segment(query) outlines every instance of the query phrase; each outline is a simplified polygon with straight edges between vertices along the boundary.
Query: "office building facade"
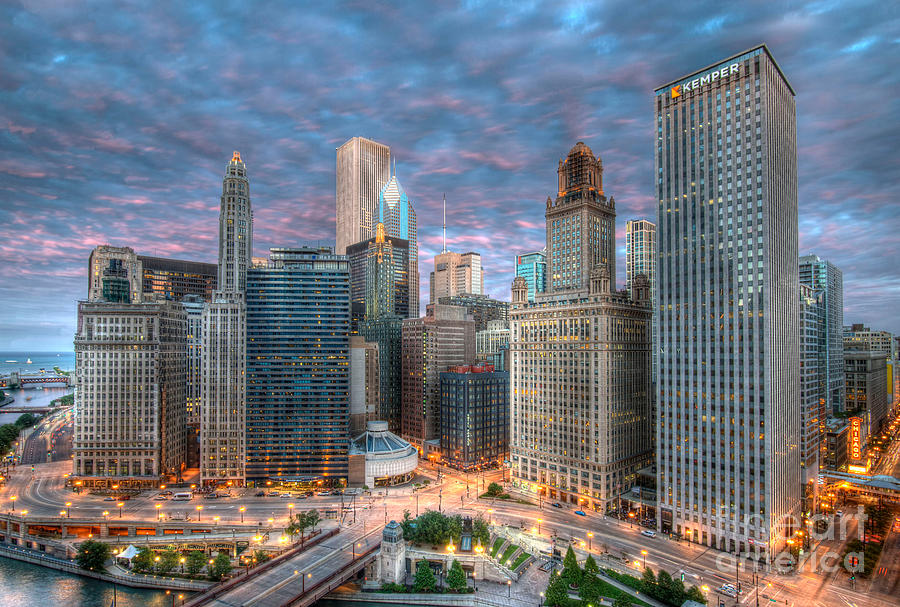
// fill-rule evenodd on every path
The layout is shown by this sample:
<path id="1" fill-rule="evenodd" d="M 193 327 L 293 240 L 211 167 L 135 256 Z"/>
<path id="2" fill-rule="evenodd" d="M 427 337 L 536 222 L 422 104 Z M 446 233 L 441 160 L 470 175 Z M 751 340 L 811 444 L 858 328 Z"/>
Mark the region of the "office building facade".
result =
<path id="1" fill-rule="evenodd" d="M 73 446 L 73 476 L 85 487 L 149 488 L 158 486 L 159 482 L 178 481 L 185 466 L 186 430 L 185 422 L 186 344 L 186 316 L 182 306 L 174 303 L 145 303 L 139 302 L 79 302 L 75 341 L 76 366 L 75 375 L 76 399 Z"/>
<path id="2" fill-rule="evenodd" d="M 365 430 L 368 422 L 377 420 L 380 407 L 380 377 L 379 354 L 377 342 L 368 342 L 358 335 L 352 335 L 350 339 L 350 436 L 355 437 Z"/>
<path id="3" fill-rule="evenodd" d="M 381 191 L 390 178 L 390 147 L 362 137 L 353 137 L 338 148 L 336 154 L 336 254 L 346 254 L 346 247 L 373 237 L 376 212 Z"/>
<path id="4" fill-rule="evenodd" d="M 438 300 L 438 304 L 464 307 L 475 323 L 475 332 L 487 329 L 488 323 L 495 321 L 509 321 L 509 302 L 493 299 L 485 295 L 478 295 L 467 293 L 461 293 L 453 296 L 442 297 Z"/>
<path id="5" fill-rule="evenodd" d="M 404 320 L 402 324 L 401 367 L 401 436 L 416 447 L 422 455 L 428 455 L 428 441 L 440 441 L 440 373 L 451 366 L 466 365 L 474 361 L 474 322 L 468 317 L 465 308 L 433 304 L 428 306 L 425 317 Z"/>
<path id="6" fill-rule="evenodd" d="M 408 287 L 408 295 L 404 298 L 408 303 L 406 317 L 414 318 L 419 316 L 419 283 L 417 221 L 415 210 L 408 196 L 394 174 L 381 190 L 378 197 L 378 203 L 375 223 L 383 223 L 386 237 L 403 239 L 407 241 L 408 249 L 408 266 L 406 278 Z"/>
<path id="7" fill-rule="evenodd" d="M 495 371 L 492 365 L 455 366 L 440 374 L 441 403 L 440 407 L 441 449 L 443 461 L 452 467 L 462 470 L 499 467 L 508 459 L 509 409 L 509 373 L 505 371 Z"/>
<path id="8" fill-rule="evenodd" d="M 548 258 L 549 275 L 547 279 L 547 291 L 553 291 L 588 289 L 590 271 L 599 265 L 606 266 L 611 276 L 615 278 L 615 200 L 611 197 L 607 198 L 604 194 L 602 183 L 602 162 L 584 142 L 578 142 L 570 151 L 566 159 L 559 161 L 557 199 L 547 198 L 545 216 L 548 225 L 546 250 Z"/>
<path id="9" fill-rule="evenodd" d="M 650 319 L 649 282 L 644 275 L 634 279 L 635 300 L 613 289 L 615 217 L 613 201 L 602 194 L 602 163 L 585 144 L 579 141 L 559 167 L 559 195 L 555 203 L 548 201 L 545 214 L 550 272 L 547 292 L 529 302 L 527 280 L 520 276 L 513 279 L 509 345 L 511 396 L 510 459 L 513 485 L 531 494 L 605 512 L 617 506 L 619 497 L 637 483 L 637 472 L 651 462 L 650 355 Z"/>
<path id="10" fill-rule="evenodd" d="M 656 90 L 656 143 L 658 271 L 658 361 L 657 480 L 661 526 L 695 542 L 731 552 L 752 553 L 767 559 L 782 551 L 797 528 L 801 502 L 800 453 L 799 308 L 796 122 L 793 90 L 765 46 L 758 46 L 664 85 Z"/>
<path id="11" fill-rule="evenodd" d="M 216 264 L 173 259 L 139 255 L 137 259 L 141 262 L 142 274 L 142 289 L 146 297 L 150 295 L 166 300 L 181 301 L 188 295 L 201 297 L 204 301 L 208 301 L 212 298 L 212 294 L 217 287 L 217 281 L 218 269 Z"/>
<path id="12" fill-rule="evenodd" d="M 656 245 L 656 225 L 648 220 L 627 220 L 626 225 L 626 240 L 625 249 L 626 271 L 626 289 L 632 297 L 632 283 L 637 274 L 643 274 L 649 279 L 651 286 L 651 300 L 654 301 L 655 292 L 653 287 L 655 278 L 656 257 L 655 253 Z"/>
<path id="13" fill-rule="evenodd" d="M 226 169 L 220 201 L 219 234 L 218 287 L 203 311 L 202 323 L 201 420 L 200 448 L 201 452 L 200 479 L 203 485 L 242 485 L 245 480 L 246 446 L 246 278 L 252 252 L 252 226 L 253 220 L 247 171 L 239 153 L 235 151 Z"/>
<path id="14" fill-rule="evenodd" d="M 813 493 L 816 489 L 815 485 L 822 453 L 825 427 L 828 418 L 827 407 L 828 346 L 827 341 L 827 309 L 824 292 L 800 283 L 800 396 L 801 400 L 800 455 L 802 482 Z"/>
<path id="15" fill-rule="evenodd" d="M 377 301 L 370 293 L 377 283 L 379 289 L 392 289 L 392 300 L 393 314 L 401 318 L 409 318 L 409 244 L 406 240 L 388 236 L 385 230 L 382 242 L 376 242 L 376 237 L 349 246 L 346 253 L 350 266 L 351 288 L 351 305 L 357 323 L 368 317 L 387 314 L 366 309 L 367 301 L 371 304 Z M 379 254 L 388 265 L 379 269 L 390 274 L 390 280 L 378 281 L 369 273 L 374 260 Z"/>
<path id="16" fill-rule="evenodd" d="M 94 248 L 89 256 L 87 301 L 92 302 L 101 301 L 119 303 L 136 303 L 142 301 L 142 285 L 141 280 L 142 272 L 141 261 L 131 247 L 115 247 L 108 245 L 101 245 Z"/>
<path id="17" fill-rule="evenodd" d="M 441 299 L 462 294 L 472 294 L 479 295 L 484 294 L 484 277 L 480 254 L 475 252 L 469 252 L 461 254 L 450 251 L 446 251 L 434 256 L 434 269 L 430 276 L 430 303 L 438 303 Z"/>
<path id="18" fill-rule="evenodd" d="M 546 249 L 529 253 L 516 256 L 516 276 L 524 278 L 528 285 L 528 301 L 533 303 L 536 294 L 543 293 L 546 289 Z"/>
<path id="19" fill-rule="evenodd" d="M 248 269 L 247 308 L 247 409 L 246 430 L 247 452 L 247 478 L 258 484 L 263 481 L 321 483 L 331 486 L 345 484 L 348 472 L 350 405 L 349 267 L 345 257 L 334 255 L 331 248 L 271 248 L 268 267 Z"/>
<path id="20" fill-rule="evenodd" d="M 881 350 L 846 349 L 844 353 L 846 392 L 845 412 L 852 413 L 864 418 L 867 423 L 869 435 L 880 432 L 885 422 L 889 406 L 887 382 L 887 355 Z"/>
<path id="21" fill-rule="evenodd" d="M 825 374 L 825 399 L 826 415 L 831 415 L 836 411 L 842 411 L 845 399 L 845 389 L 843 355 L 843 280 L 841 270 L 829 261 L 821 259 L 815 255 L 806 255 L 799 258 L 799 280 L 801 285 L 807 285 L 817 292 L 816 296 L 825 312 L 825 332 L 824 339 L 826 363 L 824 368 Z"/>
<path id="22" fill-rule="evenodd" d="M 855 323 L 851 325 L 843 327 L 843 340 L 844 348 L 850 350 L 865 350 L 884 353 L 887 357 L 891 357 L 892 352 L 893 336 L 890 332 L 874 330 L 860 323 Z"/>

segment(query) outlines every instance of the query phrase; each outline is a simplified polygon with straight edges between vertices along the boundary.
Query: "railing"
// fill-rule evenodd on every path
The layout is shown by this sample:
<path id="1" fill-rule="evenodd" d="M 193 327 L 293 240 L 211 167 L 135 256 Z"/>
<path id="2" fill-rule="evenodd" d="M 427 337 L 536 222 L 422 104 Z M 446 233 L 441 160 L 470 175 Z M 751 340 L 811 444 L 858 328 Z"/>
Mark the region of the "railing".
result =
<path id="1" fill-rule="evenodd" d="M 313 604 L 352 577 L 363 567 L 374 558 L 381 545 L 381 541 L 378 542 L 361 554 L 352 559 L 350 563 L 330 577 L 322 579 L 305 589 L 305 592 L 295 595 L 280 607 L 302 607 Z"/>
<path id="2" fill-rule="evenodd" d="M 243 574 L 224 581 L 191 598 L 183 603 L 184 607 L 195 607 L 206 604 L 251 578 L 257 576 L 271 568 L 276 566 L 304 551 L 339 533 L 339 529 L 335 528 L 325 534 L 321 532 L 312 540 L 302 541 L 300 545 L 290 549 Z"/>

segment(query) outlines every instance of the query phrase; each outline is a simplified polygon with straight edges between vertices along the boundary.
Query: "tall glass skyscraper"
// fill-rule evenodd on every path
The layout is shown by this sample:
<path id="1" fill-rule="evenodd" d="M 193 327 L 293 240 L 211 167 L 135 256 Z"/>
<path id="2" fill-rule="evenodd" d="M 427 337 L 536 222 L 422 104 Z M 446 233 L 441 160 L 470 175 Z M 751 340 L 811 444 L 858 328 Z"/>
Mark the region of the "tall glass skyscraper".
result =
<path id="1" fill-rule="evenodd" d="M 826 361 L 824 371 L 826 376 L 824 380 L 826 415 L 831 415 L 835 411 L 842 411 L 845 399 L 845 385 L 843 351 L 843 286 L 842 271 L 832 263 L 815 255 L 806 255 L 799 258 L 799 279 L 801 284 L 806 285 L 821 293 L 821 304 L 825 310 L 824 343 Z"/>
<path id="2" fill-rule="evenodd" d="M 390 148 L 386 145 L 361 137 L 353 137 L 340 146 L 336 152 L 336 254 L 345 254 L 348 246 L 373 237 L 379 194 L 390 177 Z"/>
<path id="3" fill-rule="evenodd" d="M 334 255 L 330 248 L 272 248 L 267 267 L 255 267 L 248 270 L 247 306 L 247 478 L 253 480 L 310 483 L 322 480 L 326 484 L 341 484 L 348 475 L 349 417 L 349 332 L 350 312 L 349 267 L 345 257 Z"/>
<path id="4" fill-rule="evenodd" d="M 536 294 L 545 292 L 546 288 L 546 249 L 516 256 L 516 277 L 522 276 L 528 284 L 528 302 L 534 302 Z"/>
<path id="5" fill-rule="evenodd" d="M 690 540 L 730 552 L 755 553 L 771 559 L 796 529 L 801 503 L 800 455 L 799 312 L 796 124 L 794 91 L 766 47 L 761 45 L 669 82 L 655 91 L 658 218 L 658 401 L 657 452 L 660 525 Z"/>
<path id="6" fill-rule="evenodd" d="M 405 191 L 394 174 L 381 190 L 379 194 L 376 215 L 372 226 L 380 222 L 384 224 L 386 236 L 403 239 L 408 242 L 408 271 L 407 276 L 408 290 L 408 317 L 417 318 L 419 314 L 419 278 L 418 261 L 417 222 L 415 210 Z"/>

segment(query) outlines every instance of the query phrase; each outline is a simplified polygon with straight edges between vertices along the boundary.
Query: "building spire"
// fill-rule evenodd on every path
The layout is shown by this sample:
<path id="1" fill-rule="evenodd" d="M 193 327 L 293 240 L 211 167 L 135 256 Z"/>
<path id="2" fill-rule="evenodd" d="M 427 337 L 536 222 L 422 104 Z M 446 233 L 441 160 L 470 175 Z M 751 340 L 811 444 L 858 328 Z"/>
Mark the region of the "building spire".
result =
<path id="1" fill-rule="evenodd" d="M 442 253 L 447 253 L 446 244 L 446 196 L 444 193 L 443 198 L 443 238 Z"/>

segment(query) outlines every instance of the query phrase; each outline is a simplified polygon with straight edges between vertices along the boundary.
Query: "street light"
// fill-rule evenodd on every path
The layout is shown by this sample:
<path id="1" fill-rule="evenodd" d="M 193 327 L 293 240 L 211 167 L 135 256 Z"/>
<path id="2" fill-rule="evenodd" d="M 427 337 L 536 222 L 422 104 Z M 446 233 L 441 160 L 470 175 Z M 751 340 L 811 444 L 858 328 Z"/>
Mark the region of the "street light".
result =
<path id="1" fill-rule="evenodd" d="M 119 509 L 119 517 L 121 520 L 122 516 L 122 508 L 124 504 L 123 502 L 118 502 L 117 505 Z"/>
<path id="2" fill-rule="evenodd" d="M 244 519 L 244 513 L 246 509 L 243 505 L 239 509 L 240 514 L 241 518 L 241 522 L 243 525 Z"/>
<path id="3" fill-rule="evenodd" d="M 202 505 L 198 505 L 197 504 L 196 509 L 198 513 L 198 522 L 202 521 L 201 520 L 201 512 L 203 508 L 203 506 Z"/>
<path id="4" fill-rule="evenodd" d="M 181 572 L 183 575 L 184 571 L 184 565 L 186 560 L 185 557 L 181 557 L 179 560 L 179 561 L 181 565 Z"/>
<path id="5" fill-rule="evenodd" d="M 69 518 L 70 516 L 70 510 L 72 503 L 73 502 L 67 502 L 65 503 L 66 509 L 66 517 Z"/>
<path id="6" fill-rule="evenodd" d="M 629 521 L 629 527 L 632 528 L 632 522 L 635 516 L 633 511 L 631 511 L 628 513 Z"/>
<path id="7" fill-rule="evenodd" d="M 508 598 L 511 598 L 511 580 L 507 580 L 508 592 Z"/>
<path id="8" fill-rule="evenodd" d="M 156 504 L 155 506 L 157 513 L 157 517 L 158 521 L 161 520 L 161 509 L 162 505 L 160 504 Z"/>
<path id="9" fill-rule="evenodd" d="M 646 569 L 646 557 L 648 553 L 648 551 L 646 550 L 641 550 L 641 553 L 643 557 L 643 568 Z"/>
<path id="10" fill-rule="evenodd" d="M 213 516 L 214 524 L 217 525 L 220 518 L 219 516 Z"/>
<path id="11" fill-rule="evenodd" d="M 15 512 L 15 501 L 19 498 L 16 496 L 11 496 L 10 498 L 12 502 L 12 511 Z"/>
<path id="12" fill-rule="evenodd" d="M 489 524 L 492 525 L 492 519 L 493 509 L 491 508 L 488 509 L 489 517 Z"/>
<path id="13" fill-rule="evenodd" d="M 538 534 L 541 535 L 541 529 L 542 519 L 540 518 L 537 519 L 538 525 Z"/>
<path id="14" fill-rule="evenodd" d="M 587 533 L 588 539 L 588 547 L 589 551 L 592 550 L 592 545 L 591 547 L 592 541 L 593 535 L 595 535 L 591 532 L 589 532 Z"/>

